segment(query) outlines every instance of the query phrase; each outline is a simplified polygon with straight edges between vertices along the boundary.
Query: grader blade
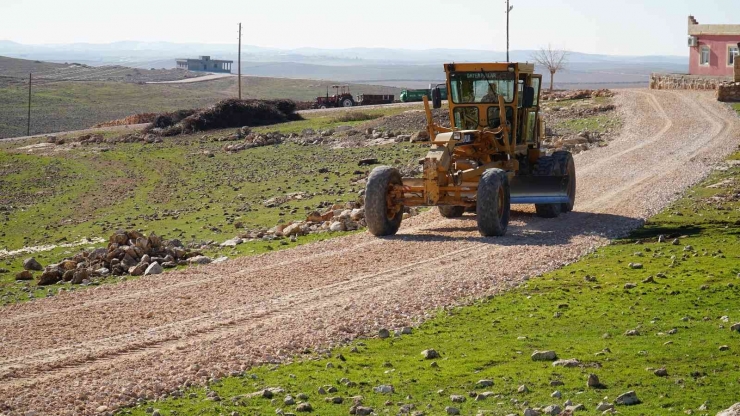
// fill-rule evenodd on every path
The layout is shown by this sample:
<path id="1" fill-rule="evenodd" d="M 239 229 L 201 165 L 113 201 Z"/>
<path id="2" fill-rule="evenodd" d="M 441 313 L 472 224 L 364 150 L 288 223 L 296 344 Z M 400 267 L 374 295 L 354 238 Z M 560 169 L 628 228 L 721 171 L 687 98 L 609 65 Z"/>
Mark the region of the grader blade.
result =
<path id="1" fill-rule="evenodd" d="M 526 176 L 522 175 L 513 177 L 510 182 L 511 204 L 550 204 L 569 203 L 568 188 L 568 176 Z"/>

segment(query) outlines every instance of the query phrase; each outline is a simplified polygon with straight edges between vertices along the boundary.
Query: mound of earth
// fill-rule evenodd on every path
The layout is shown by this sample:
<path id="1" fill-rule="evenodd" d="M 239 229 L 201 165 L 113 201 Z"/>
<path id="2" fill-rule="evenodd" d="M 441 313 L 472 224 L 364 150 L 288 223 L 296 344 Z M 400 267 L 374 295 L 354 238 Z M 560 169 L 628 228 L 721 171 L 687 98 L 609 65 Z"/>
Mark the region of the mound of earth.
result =
<path id="1" fill-rule="evenodd" d="M 280 123 L 302 119 L 296 112 L 296 103 L 290 100 L 248 100 L 228 99 L 220 102 L 209 108 L 200 110 L 183 110 L 172 113 L 166 113 L 158 116 L 146 130 L 148 132 L 165 136 L 170 136 L 208 130 L 247 126 L 253 127 Z"/>

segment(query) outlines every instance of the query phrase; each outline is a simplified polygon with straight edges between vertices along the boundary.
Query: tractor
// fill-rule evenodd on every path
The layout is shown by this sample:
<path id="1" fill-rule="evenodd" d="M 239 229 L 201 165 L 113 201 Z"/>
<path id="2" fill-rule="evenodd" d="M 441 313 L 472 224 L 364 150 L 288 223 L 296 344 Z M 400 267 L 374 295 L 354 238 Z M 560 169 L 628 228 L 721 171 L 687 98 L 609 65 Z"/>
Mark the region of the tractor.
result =
<path id="1" fill-rule="evenodd" d="M 321 109 L 335 107 L 351 107 L 355 105 L 355 102 L 348 85 L 333 85 L 330 87 L 334 89 L 334 95 L 330 96 L 329 93 L 329 87 L 327 87 L 326 97 L 317 97 L 314 107 Z"/>
<path id="2" fill-rule="evenodd" d="M 423 98 L 432 148 L 421 162 L 423 166 L 421 178 L 402 178 L 397 169 L 386 166 L 375 167 L 368 178 L 365 193 L 365 215 L 369 231 L 376 236 L 394 235 L 400 227 L 405 206 L 436 206 L 444 218 L 462 217 L 466 211 L 477 213 L 477 229 L 483 237 L 504 236 L 508 227 L 511 204 L 534 204 L 538 217 L 553 218 L 573 209 L 576 195 L 576 173 L 571 152 L 561 151 L 548 154 L 540 147 L 546 128 L 540 114 L 540 95 L 542 76 L 534 73 L 534 65 L 527 63 L 452 63 L 444 65 L 451 127 L 435 125 L 427 96 Z M 438 87 L 431 91 L 433 109 L 441 108 L 441 93 Z"/>

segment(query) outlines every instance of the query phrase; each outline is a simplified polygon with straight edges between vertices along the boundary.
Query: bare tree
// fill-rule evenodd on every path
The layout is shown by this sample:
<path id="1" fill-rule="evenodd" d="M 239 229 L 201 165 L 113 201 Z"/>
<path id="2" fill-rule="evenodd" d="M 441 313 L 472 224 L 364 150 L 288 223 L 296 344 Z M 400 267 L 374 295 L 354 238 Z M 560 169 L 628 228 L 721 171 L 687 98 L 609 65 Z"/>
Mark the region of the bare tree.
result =
<path id="1" fill-rule="evenodd" d="M 569 52 L 565 50 L 553 49 L 552 45 L 548 45 L 547 48 L 541 48 L 532 55 L 532 59 L 539 65 L 543 66 L 550 72 L 550 91 L 553 92 L 553 79 L 555 74 L 567 65 Z"/>

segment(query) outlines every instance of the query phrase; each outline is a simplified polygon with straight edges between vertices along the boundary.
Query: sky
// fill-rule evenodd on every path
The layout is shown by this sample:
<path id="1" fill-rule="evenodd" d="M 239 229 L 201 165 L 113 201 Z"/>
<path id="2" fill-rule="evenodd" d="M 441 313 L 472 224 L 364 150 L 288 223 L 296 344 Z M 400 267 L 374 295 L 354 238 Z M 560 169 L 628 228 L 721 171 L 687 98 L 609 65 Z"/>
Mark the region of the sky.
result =
<path id="1" fill-rule="evenodd" d="M 288 49 L 307 47 L 332 49 L 358 47 L 373 47 L 415 49 L 450 48 L 504 51 L 506 47 L 505 0 L 176 0 L 0 0 L 0 39 L 28 44 L 103 43 L 126 40 L 189 43 L 237 43 L 237 23 L 243 23 L 243 44 Z M 740 0 L 511 0 L 511 50 L 534 49 L 547 45 L 579 52 L 618 55 L 687 55 L 687 16 L 692 13 L 701 23 L 740 23 Z"/>

